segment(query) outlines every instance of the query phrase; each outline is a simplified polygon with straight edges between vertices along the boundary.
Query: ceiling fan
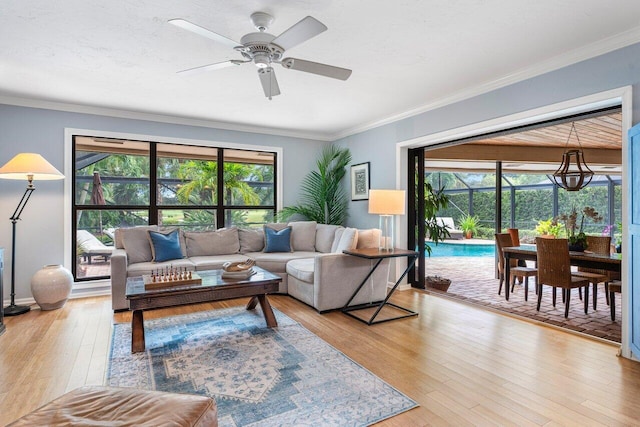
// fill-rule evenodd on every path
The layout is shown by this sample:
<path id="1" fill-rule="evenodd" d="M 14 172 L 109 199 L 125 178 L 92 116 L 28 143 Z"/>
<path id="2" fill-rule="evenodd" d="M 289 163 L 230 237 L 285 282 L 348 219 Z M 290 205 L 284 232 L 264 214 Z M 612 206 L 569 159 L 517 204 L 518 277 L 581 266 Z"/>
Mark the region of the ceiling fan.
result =
<path id="1" fill-rule="evenodd" d="M 258 69 L 258 74 L 266 97 L 271 100 L 273 96 L 279 95 L 280 91 L 272 64 L 281 64 L 284 68 L 301 71 L 342 80 L 347 80 L 351 74 L 352 70 L 295 58 L 283 58 L 284 52 L 310 39 L 327 30 L 326 26 L 311 16 L 307 16 L 278 36 L 274 36 L 266 32 L 274 17 L 264 12 L 255 12 L 250 17 L 252 23 L 258 31 L 246 34 L 241 39 L 239 43 L 231 39 L 183 19 L 172 19 L 168 22 L 183 29 L 224 44 L 238 51 L 244 59 L 240 60 L 232 60 L 206 65 L 185 70 L 178 72 L 183 74 L 214 70 L 253 62 Z"/>

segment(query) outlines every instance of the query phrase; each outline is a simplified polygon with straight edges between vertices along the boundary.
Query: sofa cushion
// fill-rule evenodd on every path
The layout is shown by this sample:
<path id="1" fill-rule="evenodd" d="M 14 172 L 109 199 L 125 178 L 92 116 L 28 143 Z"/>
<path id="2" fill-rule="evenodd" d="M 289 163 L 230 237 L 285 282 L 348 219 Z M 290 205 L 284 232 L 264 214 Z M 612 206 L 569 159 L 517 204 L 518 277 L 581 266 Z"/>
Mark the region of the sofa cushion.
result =
<path id="1" fill-rule="evenodd" d="M 151 226 L 139 226 L 121 229 L 121 237 L 123 246 L 127 253 L 128 263 L 131 264 L 143 262 L 150 262 L 153 257 L 151 249 L 151 246 L 148 235 L 148 230 L 157 231 L 157 226 L 153 225 Z"/>
<path id="2" fill-rule="evenodd" d="M 286 272 L 290 275 L 297 278 L 299 280 L 309 283 L 314 283 L 314 272 L 315 258 L 305 258 L 303 259 L 296 259 L 289 261 L 286 265 Z"/>
<path id="3" fill-rule="evenodd" d="M 358 229 L 346 227 L 341 234 L 340 238 L 335 248 L 334 253 L 341 253 L 345 250 L 355 249 L 357 245 L 358 237 Z"/>
<path id="4" fill-rule="evenodd" d="M 195 266 L 196 271 L 213 270 L 218 269 L 222 269 L 224 263 L 229 262 L 241 262 L 247 260 L 247 256 L 240 254 L 225 254 L 227 255 L 203 256 L 198 256 L 189 258 Z"/>
<path id="5" fill-rule="evenodd" d="M 150 240 L 152 253 L 152 261 L 157 262 L 161 262 L 170 260 L 183 258 L 183 256 L 179 240 L 179 230 L 176 229 L 166 234 L 159 232 L 148 230 L 148 236 Z"/>
<path id="6" fill-rule="evenodd" d="M 232 254 L 239 253 L 240 249 L 240 245 L 238 231 L 237 227 L 230 227 L 213 231 L 195 232 L 185 232 L 185 238 L 187 249 L 187 257 Z"/>
<path id="7" fill-rule="evenodd" d="M 322 253 L 330 253 L 333 244 L 337 229 L 342 228 L 341 226 L 326 224 L 317 224 L 316 228 L 315 243 L 315 250 Z"/>
<path id="8" fill-rule="evenodd" d="M 256 261 L 256 265 L 273 273 L 286 273 L 286 265 L 290 260 L 304 258 L 312 258 L 319 254 L 315 252 L 297 251 L 299 252 L 292 252 L 268 253 L 264 252 L 246 253 L 246 257 L 252 258 Z"/>
<path id="9" fill-rule="evenodd" d="M 288 223 L 292 227 L 291 236 L 291 245 L 293 251 L 315 251 L 316 229 L 317 221 L 297 221 Z"/>
<path id="10" fill-rule="evenodd" d="M 149 262 L 143 262 L 131 264 L 127 267 L 127 276 L 132 277 L 151 274 L 165 267 L 174 267 L 180 269 L 185 268 L 189 271 L 195 271 L 195 266 L 191 260 L 187 258 L 183 258 L 159 263 Z"/>
<path id="11" fill-rule="evenodd" d="M 357 249 L 371 248 L 378 248 L 381 232 L 381 230 L 374 228 L 375 229 L 358 230 Z"/>
<path id="12" fill-rule="evenodd" d="M 291 234 L 292 228 L 288 226 L 278 231 L 270 227 L 266 226 L 264 227 L 265 237 L 265 245 L 264 252 L 291 252 Z"/>
<path id="13" fill-rule="evenodd" d="M 264 248 L 264 240 L 265 242 L 264 231 L 261 229 L 239 229 L 238 232 L 239 236 L 240 248 L 240 253 L 255 252 L 262 251 Z"/>
<path id="14" fill-rule="evenodd" d="M 287 223 L 266 223 L 268 224 L 264 224 L 263 228 L 267 227 L 270 228 L 275 229 L 273 230 L 279 231 L 289 226 Z"/>

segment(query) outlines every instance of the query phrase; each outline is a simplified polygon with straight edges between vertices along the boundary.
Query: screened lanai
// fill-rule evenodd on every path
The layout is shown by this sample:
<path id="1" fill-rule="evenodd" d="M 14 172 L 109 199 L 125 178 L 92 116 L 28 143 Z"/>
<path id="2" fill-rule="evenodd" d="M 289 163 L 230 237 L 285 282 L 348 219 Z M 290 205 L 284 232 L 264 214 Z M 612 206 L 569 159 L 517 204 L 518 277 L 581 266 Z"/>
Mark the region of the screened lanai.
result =
<path id="1" fill-rule="evenodd" d="M 436 189 L 442 188 L 449 200 L 448 208 L 438 210 L 437 217 L 452 218 L 457 229 L 461 229 L 463 220 L 470 216 L 477 220 L 477 230 L 471 239 L 448 240 L 438 245 L 425 241 L 432 249 L 431 256 L 426 256 L 417 267 L 413 287 L 421 288 L 420 278 L 437 276 L 451 279 L 451 284 L 447 292 L 432 290 L 427 291 L 449 297 L 614 341 L 620 342 L 620 317 L 619 297 L 615 307 L 619 318 L 612 322 L 602 286 L 598 298 L 598 308 L 585 315 L 576 302 L 568 318 L 562 315 L 562 303 L 536 311 L 536 294 L 525 301 L 520 283 L 515 288 L 512 298 L 508 301 L 498 293 L 497 259 L 494 243 L 496 232 L 504 232 L 509 228 L 517 228 L 522 244 L 532 243 L 540 233 L 536 228 L 543 222 L 551 222 L 575 208 L 580 213 L 586 206 L 595 209 L 603 219 L 596 221 L 587 218 L 583 228 L 585 233 L 598 236 L 607 235 L 611 238 L 613 252 L 621 237 L 622 187 L 622 138 L 620 109 L 608 109 L 538 124 L 487 135 L 482 135 L 410 151 L 410 158 L 416 166 L 415 177 L 423 173 L 424 181 Z M 585 159 L 594 176 L 589 185 L 579 191 L 569 192 L 557 186 L 552 176 L 559 166 L 564 151 L 571 148 L 582 148 Z M 419 249 L 421 240 L 411 241 L 412 236 L 419 236 L 418 225 L 409 234 L 409 240 Z M 579 141 L 574 137 L 568 140 L 572 124 L 577 129 Z M 558 222 L 558 237 L 564 237 L 562 221 Z M 419 189 L 419 179 L 409 185 Z"/>

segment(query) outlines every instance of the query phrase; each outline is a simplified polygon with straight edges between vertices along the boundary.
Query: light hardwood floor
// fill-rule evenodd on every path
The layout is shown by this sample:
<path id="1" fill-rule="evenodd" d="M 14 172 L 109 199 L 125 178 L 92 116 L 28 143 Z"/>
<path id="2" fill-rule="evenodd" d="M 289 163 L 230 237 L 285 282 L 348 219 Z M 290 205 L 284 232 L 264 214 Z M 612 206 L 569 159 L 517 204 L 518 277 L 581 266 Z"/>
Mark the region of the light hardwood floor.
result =
<path id="1" fill-rule="evenodd" d="M 392 301 L 420 312 L 419 317 L 368 326 L 337 311 L 323 315 L 287 296 L 272 296 L 270 300 L 274 306 L 419 403 L 420 407 L 382 422 L 384 426 L 463 425 L 640 425 L 640 364 L 616 357 L 617 347 L 546 327 L 540 326 L 412 290 L 395 293 Z M 46 312 L 35 310 L 22 316 L 6 318 L 7 331 L 0 338 L 0 425 L 5 424 L 62 394 L 83 384 L 103 384 L 112 322 L 130 321 L 130 313 L 112 314 L 108 297 L 70 300 L 63 309 Z M 145 318 L 244 304 L 245 299 L 148 312 Z"/>

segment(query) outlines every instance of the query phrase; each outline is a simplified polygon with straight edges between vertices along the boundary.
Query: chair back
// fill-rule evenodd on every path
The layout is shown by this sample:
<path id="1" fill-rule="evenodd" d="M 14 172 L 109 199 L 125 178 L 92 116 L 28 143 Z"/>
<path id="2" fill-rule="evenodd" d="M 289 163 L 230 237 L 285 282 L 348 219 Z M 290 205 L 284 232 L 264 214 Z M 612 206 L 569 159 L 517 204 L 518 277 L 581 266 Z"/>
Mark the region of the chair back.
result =
<path id="1" fill-rule="evenodd" d="M 587 250 L 600 255 L 609 255 L 611 251 L 610 245 L 611 245 L 611 236 L 592 236 L 588 235 L 586 238 L 587 244 Z"/>
<path id="2" fill-rule="evenodd" d="M 519 229 L 515 228 L 508 228 L 507 231 L 511 236 L 511 238 L 513 246 L 520 246 L 519 231 Z"/>
<path id="3" fill-rule="evenodd" d="M 586 238 L 587 244 L 587 250 L 599 255 L 610 255 L 611 236 L 592 236 L 588 235 Z M 599 274 L 610 277 L 612 272 L 606 270 L 584 267 L 578 267 L 578 271 Z"/>
<path id="4" fill-rule="evenodd" d="M 503 248 L 510 247 L 514 246 L 511 235 L 508 233 L 496 233 L 495 236 L 496 243 L 498 255 L 498 269 L 500 273 L 504 272 L 504 257 Z M 512 259 L 510 263 L 511 267 L 517 266 L 517 259 Z"/>
<path id="5" fill-rule="evenodd" d="M 572 281 L 571 278 L 571 270 L 568 243 L 567 239 L 549 239 L 538 237 L 536 238 L 537 254 L 538 283 L 556 287 L 571 288 Z"/>

